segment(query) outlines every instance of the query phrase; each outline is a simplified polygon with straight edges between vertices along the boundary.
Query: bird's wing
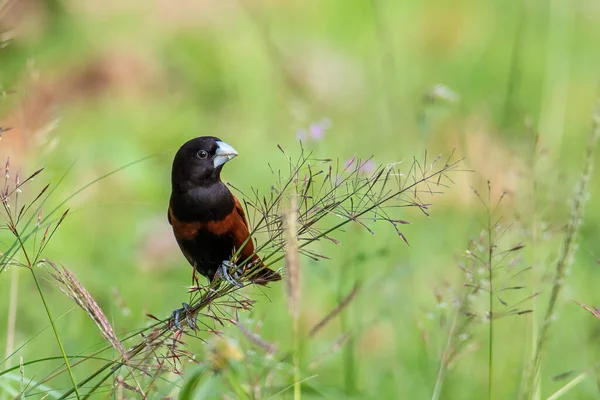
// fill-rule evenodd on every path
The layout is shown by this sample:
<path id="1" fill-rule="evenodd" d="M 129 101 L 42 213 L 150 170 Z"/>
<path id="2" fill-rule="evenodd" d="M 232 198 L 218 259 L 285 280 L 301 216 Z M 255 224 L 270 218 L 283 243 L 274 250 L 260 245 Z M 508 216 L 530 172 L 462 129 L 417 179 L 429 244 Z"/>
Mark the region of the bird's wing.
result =
<path id="1" fill-rule="evenodd" d="M 252 270 L 259 269 L 252 274 L 251 282 L 264 285 L 272 281 L 276 281 L 281 279 L 281 275 L 267 267 L 263 264 L 258 255 L 254 253 L 254 244 L 249 232 L 248 222 L 241 204 L 238 199 L 234 196 L 235 208 L 234 212 L 236 213 L 237 220 L 234 226 L 234 241 L 236 250 L 243 246 L 244 246 L 240 254 L 240 260 L 250 259 L 253 265 L 246 265 Z"/>
<path id="2" fill-rule="evenodd" d="M 238 199 L 234 197 L 235 206 L 234 213 L 234 223 L 232 224 L 233 230 L 234 243 L 236 250 L 243 246 L 243 247 L 240 253 L 240 259 L 244 260 L 251 257 L 253 260 L 258 258 L 254 253 L 254 246 L 252 238 L 250 236 L 248 224 L 246 217 L 241 204 Z"/>
<path id="3" fill-rule="evenodd" d="M 238 213 L 246 227 L 248 228 L 248 223 L 246 218 L 245 213 L 241 204 L 239 200 L 234 196 L 235 210 Z"/>

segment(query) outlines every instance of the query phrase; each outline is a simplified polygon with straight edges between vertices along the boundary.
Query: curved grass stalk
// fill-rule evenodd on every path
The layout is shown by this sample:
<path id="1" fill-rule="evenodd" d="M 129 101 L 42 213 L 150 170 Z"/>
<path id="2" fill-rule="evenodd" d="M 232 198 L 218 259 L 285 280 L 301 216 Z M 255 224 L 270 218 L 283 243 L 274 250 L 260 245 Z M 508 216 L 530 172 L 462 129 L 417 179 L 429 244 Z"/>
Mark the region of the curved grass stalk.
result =
<path id="1" fill-rule="evenodd" d="M 50 310 L 43 293 L 36 275 L 32 267 L 30 270 L 32 274 L 36 287 L 44 306 L 47 315 L 49 319 L 56 339 L 66 366 L 77 399 L 80 399 L 80 396 L 75 377 L 74 375 L 59 334 L 55 323 Z"/>
<path id="2" fill-rule="evenodd" d="M 546 399 L 549 400 L 557 400 L 583 381 L 587 376 L 588 374 L 587 372 L 583 372 L 574 378 L 554 393 Z"/>

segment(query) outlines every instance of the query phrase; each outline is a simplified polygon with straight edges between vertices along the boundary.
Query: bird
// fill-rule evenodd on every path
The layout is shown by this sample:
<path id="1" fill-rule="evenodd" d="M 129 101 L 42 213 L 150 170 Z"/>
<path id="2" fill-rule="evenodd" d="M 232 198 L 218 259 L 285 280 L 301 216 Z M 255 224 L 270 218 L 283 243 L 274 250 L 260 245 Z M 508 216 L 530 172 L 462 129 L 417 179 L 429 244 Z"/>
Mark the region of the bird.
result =
<path id="1" fill-rule="evenodd" d="M 241 203 L 221 180 L 221 172 L 224 165 L 238 155 L 237 151 L 230 145 L 216 137 L 210 136 L 202 136 L 190 140 L 183 144 L 175 155 L 172 166 L 171 181 L 172 187 L 168 210 L 168 221 L 172 227 L 175 238 L 184 256 L 196 271 L 208 279 L 211 284 L 219 278 L 237 286 L 243 286 L 238 280 L 245 275 L 251 283 L 262 285 L 281 280 L 281 274 L 265 266 L 260 258 L 255 252 L 253 240 L 250 235 L 249 225 Z M 179 322 L 177 311 L 188 311 L 188 306 L 183 302 L 183 309 L 175 310 L 175 323 Z M 232 263 L 232 257 L 237 254 L 237 261 Z"/>

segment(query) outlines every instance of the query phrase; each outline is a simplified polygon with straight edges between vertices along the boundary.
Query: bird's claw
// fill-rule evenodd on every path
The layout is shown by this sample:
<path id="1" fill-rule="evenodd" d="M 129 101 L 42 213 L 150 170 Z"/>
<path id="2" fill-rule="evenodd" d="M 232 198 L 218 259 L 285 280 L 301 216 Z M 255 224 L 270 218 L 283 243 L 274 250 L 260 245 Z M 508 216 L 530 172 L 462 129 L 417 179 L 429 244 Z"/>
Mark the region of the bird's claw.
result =
<path id="1" fill-rule="evenodd" d="M 240 280 L 242 274 L 240 268 L 230 261 L 225 259 L 222 263 L 218 269 L 217 268 L 216 276 L 227 281 L 229 283 L 235 286 L 241 287 L 244 285 L 238 281 Z M 231 276 L 229 271 L 232 271 Z"/>
<path id="2" fill-rule="evenodd" d="M 174 327 L 181 332 L 182 328 L 179 321 L 181 313 L 185 311 L 185 319 L 187 323 L 188 327 L 192 328 L 192 329 L 197 331 L 198 327 L 196 323 L 197 315 L 192 315 L 188 303 L 182 303 L 182 308 L 177 309 L 173 311 L 172 315 Z"/>

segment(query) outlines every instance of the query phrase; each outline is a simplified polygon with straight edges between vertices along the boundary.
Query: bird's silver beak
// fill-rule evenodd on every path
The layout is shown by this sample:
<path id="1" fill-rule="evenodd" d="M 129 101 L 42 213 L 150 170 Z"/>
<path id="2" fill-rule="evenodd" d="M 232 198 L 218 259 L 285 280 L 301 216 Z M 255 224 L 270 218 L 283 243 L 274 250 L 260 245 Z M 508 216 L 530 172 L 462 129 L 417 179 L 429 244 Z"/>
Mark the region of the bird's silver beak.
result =
<path id="1" fill-rule="evenodd" d="M 237 156 L 238 154 L 236 150 L 228 144 L 222 141 L 217 141 L 218 148 L 215 153 L 215 156 L 213 160 L 214 168 L 217 168 Z"/>

